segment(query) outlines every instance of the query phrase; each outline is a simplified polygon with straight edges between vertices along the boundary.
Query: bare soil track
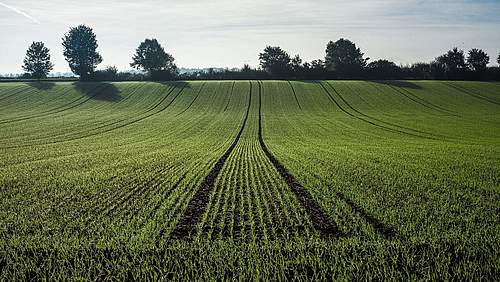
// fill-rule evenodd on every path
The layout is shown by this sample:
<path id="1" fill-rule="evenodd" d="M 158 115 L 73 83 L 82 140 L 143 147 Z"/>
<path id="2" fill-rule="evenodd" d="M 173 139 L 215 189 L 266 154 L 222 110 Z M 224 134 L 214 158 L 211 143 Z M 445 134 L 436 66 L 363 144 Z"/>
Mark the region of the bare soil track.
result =
<path id="1" fill-rule="evenodd" d="M 185 239 L 191 237 L 195 231 L 196 225 L 205 211 L 209 200 L 209 196 L 214 187 L 217 178 L 227 160 L 239 141 L 247 122 L 250 109 L 251 101 L 252 83 L 250 86 L 249 99 L 245 116 L 241 127 L 236 137 L 230 147 L 226 151 L 218 160 L 203 181 L 189 204 L 183 217 L 172 233 L 172 239 Z"/>
<path id="2" fill-rule="evenodd" d="M 262 128 L 262 86 L 260 81 L 259 84 L 259 128 L 258 132 L 259 142 L 265 154 L 292 191 L 308 214 L 315 229 L 320 233 L 322 237 L 338 237 L 341 233 L 335 223 L 325 214 L 321 208 L 312 198 L 308 192 L 295 178 L 287 169 L 270 151 L 267 147 L 263 139 Z"/>

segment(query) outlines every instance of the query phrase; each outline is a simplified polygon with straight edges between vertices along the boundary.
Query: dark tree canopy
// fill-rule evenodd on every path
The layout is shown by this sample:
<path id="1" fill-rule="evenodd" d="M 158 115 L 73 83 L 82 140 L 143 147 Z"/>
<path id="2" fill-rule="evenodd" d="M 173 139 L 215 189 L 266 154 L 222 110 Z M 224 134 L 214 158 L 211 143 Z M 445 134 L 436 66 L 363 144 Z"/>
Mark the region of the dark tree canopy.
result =
<path id="1" fill-rule="evenodd" d="M 451 73 L 455 73 L 459 71 L 464 70 L 466 66 L 464 53 L 463 50 L 459 50 L 458 48 L 454 48 L 443 55 L 435 59 L 437 60 L 435 61 L 443 65 L 446 71 Z"/>
<path id="2" fill-rule="evenodd" d="M 400 69 L 395 63 L 390 61 L 381 59 L 370 63 L 367 65 L 367 69 L 371 76 L 376 78 L 383 79 L 390 79 L 397 78 L 401 70 Z"/>
<path id="3" fill-rule="evenodd" d="M 363 58 L 364 55 L 359 48 L 357 48 L 355 44 L 349 40 L 342 38 L 335 42 L 331 41 L 327 44 L 326 52 L 325 63 L 327 70 L 334 71 L 338 73 L 350 75 L 360 73 L 366 65 L 367 59 Z"/>
<path id="4" fill-rule="evenodd" d="M 143 70 L 148 72 L 152 77 L 159 73 L 163 73 L 168 76 L 174 76 L 177 72 L 177 67 L 174 63 L 174 58 L 170 54 L 166 53 L 164 49 L 156 39 L 145 39 L 136 50 L 136 52 L 133 57 L 133 61 L 130 65 L 134 68 Z"/>
<path id="5" fill-rule="evenodd" d="M 97 65 L 102 62 L 102 57 L 97 51 L 98 44 L 97 43 L 96 36 L 91 28 L 81 24 L 80 26 L 72 28 L 65 35 L 63 39 L 64 55 L 73 73 L 79 75 L 82 80 L 87 80 L 92 76 Z"/>
<path id="6" fill-rule="evenodd" d="M 291 60 L 291 68 L 294 73 L 299 73 L 303 71 L 303 62 L 299 55 L 295 55 Z"/>
<path id="7" fill-rule="evenodd" d="M 497 59 L 497 62 L 500 66 L 500 52 Z"/>
<path id="8" fill-rule="evenodd" d="M 410 71 L 414 77 L 411 78 L 425 78 L 425 79 L 430 77 L 431 67 L 432 66 L 428 63 L 416 63 L 412 65 L 411 64 Z"/>
<path id="9" fill-rule="evenodd" d="M 97 81 L 114 81 L 118 79 L 118 71 L 117 67 L 113 66 L 108 66 L 103 70 L 98 70 L 94 72 L 93 79 Z"/>
<path id="10" fill-rule="evenodd" d="M 279 47 L 275 47 L 267 46 L 262 53 L 259 54 L 260 64 L 263 70 L 273 75 L 280 76 L 288 74 L 291 72 L 291 59 L 289 54 L 285 51 Z"/>
<path id="11" fill-rule="evenodd" d="M 483 72 L 487 69 L 487 65 L 488 65 L 490 61 L 490 58 L 483 50 L 479 49 L 473 49 L 469 51 L 467 59 L 467 63 L 469 67 L 472 71 L 479 72 Z"/>
<path id="12" fill-rule="evenodd" d="M 34 78 L 39 79 L 48 77 L 47 76 L 53 68 L 53 65 L 50 60 L 51 58 L 49 52 L 50 50 L 45 46 L 43 42 L 33 42 L 27 51 L 22 68 Z"/>

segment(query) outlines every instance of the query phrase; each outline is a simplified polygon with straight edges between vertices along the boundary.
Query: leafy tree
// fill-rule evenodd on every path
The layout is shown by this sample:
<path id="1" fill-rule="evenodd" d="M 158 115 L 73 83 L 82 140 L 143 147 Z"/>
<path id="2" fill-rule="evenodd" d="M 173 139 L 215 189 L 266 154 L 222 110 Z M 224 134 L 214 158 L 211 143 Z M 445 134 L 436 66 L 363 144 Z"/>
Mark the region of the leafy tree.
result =
<path id="1" fill-rule="evenodd" d="M 45 46 L 43 42 L 33 42 L 26 52 L 26 56 L 24 60 L 23 70 L 29 73 L 32 77 L 37 79 L 46 78 L 47 76 L 53 68 L 53 65 L 50 60 L 51 58 L 49 52 L 50 50 Z"/>
<path id="2" fill-rule="evenodd" d="M 262 69 L 271 74 L 277 76 L 281 76 L 289 74 L 292 68 L 290 55 L 285 51 L 279 47 L 275 47 L 267 46 L 262 53 L 259 54 L 259 58 Z"/>
<path id="3" fill-rule="evenodd" d="M 94 79 L 98 81 L 114 81 L 118 79 L 118 69 L 114 66 L 108 66 L 103 70 L 99 70 L 95 71 L 94 75 Z"/>
<path id="4" fill-rule="evenodd" d="M 254 71 L 250 65 L 248 64 L 244 64 L 242 68 L 241 67 L 241 72 L 245 73 L 249 73 L 253 71 Z"/>
<path id="5" fill-rule="evenodd" d="M 331 41 L 327 44 L 326 52 L 325 63 L 327 70 L 336 72 L 340 74 L 347 75 L 359 74 L 366 65 L 367 59 L 363 58 L 364 55 L 359 48 L 357 48 L 355 44 L 349 40 L 342 38 L 335 42 Z"/>
<path id="6" fill-rule="evenodd" d="M 325 69 L 325 62 L 324 62 L 321 60 L 313 60 L 310 65 L 311 65 L 311 69 L 313 70 L 320 71 L 324 71 Z"/>
<path id="7" fill-rule="evenodd" d="M 416 63 L 412 65 L 411 64 L 410 70 L 411 78 L 428 79 L 430 78 L 431 72 L 431 64 L 427 63 Z"/>
<path id="8" fill-rule="evenodd" d="M 500 66 L 500 52 L 497 59 L 497 62 Z"/>
<path id="9" fill-rule="evenodd" d="M 483 72 L 486 70 L 488 63 L 489 65 L 490 58 L 483 50 L 477 49 L 473 49 L 469 51 L 467 59 L 467 63 L 469 67 L 472 71 L 479 72 Z"/>
<path id="10" fill-rule="evenodd" d="M 437 58 L 436 57 L 436 61 L 444 66 L 446 71 L 450 73 L 456 73 L 460 71 L 465 69 L 466 66 L 464 53 L 463 50 L 459 50 L 458 48 L 454 48 L 443 55 Z"/>
<path id="11" fill-rule="evenodd" d="M 446 72 L 446 66 L 443 64 L 437 61 L 434 61 L 430 63 L 430 77 L 433 79 L 441 79 L 445 78 Z"/>
<path id="12" fill-rule="evenodd" d="M 63 39 L 64 55 L 73 73 L 79 75 L 81 80 L 87 80 L 91 78 L 97 65 L 102 62 L 102 57 L 97 51 L 98 46 L 96 36 L 90 27 L 83 25 L 78 25 L 80 26 L 71 28 L 69 32 L 65 34 Z"/>
<path id="13" fill-rule="evenodd" d="M 369 73 L 371 77 L 373 77 L 381 79 L 389 79 L 396 78 L 400 75 L 401 69 L 400 67 L 399 67 L 393 62 L 386 60 L 376 60 L 378 61 L 371 62 L 367 67 Z"/>
<path id="14" fill-rule="evenodd" d="M 302 63 L 303 62 L 299 55 L 295 55 L 291 60 L 291 68 L 293 72 L 297 74 L 301 73 L 304 69 Z"/>
<path id="15" fill-rule="evenodd" d="M 140 44 L 136 51 L 135 55 L 133 57 L 133 61 L 130 65 L 134 68 L 143 70 L 148 72 L 151 77 L 156 80 L 169 79 L 177 75 L 177 66 L 175 65 L 173 56 L 167 53 L 165 50 L 156 39 L 147 39 Z"/>

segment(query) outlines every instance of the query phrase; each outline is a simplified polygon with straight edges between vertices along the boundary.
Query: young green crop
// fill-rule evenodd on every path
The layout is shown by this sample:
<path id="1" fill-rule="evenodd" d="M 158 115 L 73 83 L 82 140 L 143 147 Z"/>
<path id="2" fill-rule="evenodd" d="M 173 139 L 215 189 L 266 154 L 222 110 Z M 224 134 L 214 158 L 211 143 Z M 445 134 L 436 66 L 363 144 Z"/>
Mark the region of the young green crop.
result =
<path id="1" fill-rule="evenodd" d="M 0 83 L 0 280 L 105 280 L 189 279 L 210 280 L 369 280 L 461 280 L 494 279 L 499 276 L 500 224 L 497 214 L 500 190 L 500 84 L 483 82 L 395 81 L 332 81 L 304 82 L 272 81 L 209 81 L 203 82 L 135 83 Z M 187 222 L 194 206 L 202 211 L 189 229 L 193 235 L 175 239 L 175 231 L 182 222 Z M 318 225 L 325 216 L 336 229 L 334 236 L 326 236 Z M 207 177 L 215 171 L 215 178 Z"/>

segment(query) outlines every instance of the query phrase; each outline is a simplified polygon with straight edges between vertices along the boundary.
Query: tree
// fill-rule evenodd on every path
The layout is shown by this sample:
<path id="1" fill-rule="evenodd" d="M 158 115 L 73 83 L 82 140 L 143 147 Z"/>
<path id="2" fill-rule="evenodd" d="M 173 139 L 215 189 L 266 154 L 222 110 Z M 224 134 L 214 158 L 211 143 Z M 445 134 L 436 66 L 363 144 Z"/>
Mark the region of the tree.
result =
<path id="1" fill-rule="evenodd" d="M 367 59 L 363 58 L 364 55 L 359 48 L 357 48 L 355 44 L 349 40 L 342 38 L 335 42 L 331 41 L 327 44 L 326 52 L 325 63 L 327 70 L 336 72 L 342 75 L 354 75 L 359 74 L 366 65 Z"/>
<path id="2" fill-rule="evenodd" d="M 398 78 L 401 72 L 401 68 L 399 67 L 393 62 L 386 60 L 376 60 L 378 61 L 371 62 L 367 67 L 369 75 L 372 77 L 380 79 L 391 79 Z"/>
<path id="3" fill-rule="evenodd" d="M 253 71 L 254 71 L 250 65 L 248 64 L 244 64 L 242 68 L 241 67 L 241 72 L 244 73 L 249 73 Z"/>
<path id="4" fill-rule="evenodd" d="M 500 66 L 500 52 L 497 59 L 497 62 Z"/>
<path id="5" fill-rule="evenodd" d="M 65 35 L 63 39 L 64 55 L 73 73 L 79 75 L 81 80 L 87 80 L 91 78 L 97 65 L 102 62 L 102 57 L 97 51 L 98 46 L 96 36 L 91 28 L 81 24 L 80 26 L 72 28 Z"/>
<path id="6" fill-rule="evenodd" d="M 94 76 L 94 80 L 101 81 L 114 81 L 118 79 L 118 69 L 114 66 L 108 66 L 103 70 L 99 70 L 95 71 Z"/>
<path id="7" fill-rule="evenodd" d="M 156 80 L 167 79 L 174 77 L 177 73 L 177 67 L 174 63 L 174 59 L 172 55 L 168 54 L 165 50 L 156 39 L 145 39 L 145 41 L 141 43 L 137 49 L 135 54 L 133 57 L 133 61 L 130 66 L 137 69 L 141 69 L 149 73 L 150 77 Z"/>
<path id="8" fill-rule="evenodd" d="M 300 74 L 304 69 L 302 62 L 303 62 L 299 55 L 295 55 L 291 60 L 291 67 L 292 71 L 296 74 Z"/>
<path id="9" fill-rule="evenodd" d="M 420 62 L 422 63 L 416 63 L 412 65 L 411 65 L 410 69 L 412 78 L 425 79 L 429 79 L 431 74 L 431 65 L 428 63 L 424 63 Z"/>
<path id="10" fill-rule="evenodd" d="M 288 75 L 291 71 L 291 59 L 288 53 L 279 47 L 275 47 L 267 46 L 262 53 L 259 54 L 259 58 L 262 69 L 274 76 L 279 76 Z"/>
<path id="11" fill-rule="evenodd" d="M 50 50 L 45 46 L 43 42 L 33 42 L 26 52 L 26 56 L 24 60 L 23 70 L 29 73 L 32 77 L 37 79 L 46 78 L 47 76 L 53 68 L 53 65 L 50 60 L 51 58 L 49 52 Z"/>
<path id="12" fill-rule="evenodd" d="M 311 69 L 313 70 L 320 71 L 324 71 L 325 69 L 325 62 L 324 62 L 321 60 L 313 60 L 310 65 L 311 65 Z"/>
<path id="13" fill-rule="evenodd" d="M 444 66 L 446 71 L 450 73 L 456 73 L 460 71 L 465 69 L 466 66 L 464 53 L 462 50 L 458 50 L 458 48 L 454 48 L 443 55 L 437 58 L 436 57 L 436 61 Z"/>
<path id="14" fill-rule="evenodd" d="M 483 50 L 477 49 L 473 49 L 469 51 L 467 59 L 467 63 L 470 69 L 475 72 L 483 72 L 486 70 L 488 63 L 489 65 L 490 58 Z"/>
<path id="15" fill-rule="evenodd" d="M 437 61 L 434 61 L 430 63 L 430 77 L 433 79 L 444 79 L 446 75 L 446 66 L 443 64 Z"/>

